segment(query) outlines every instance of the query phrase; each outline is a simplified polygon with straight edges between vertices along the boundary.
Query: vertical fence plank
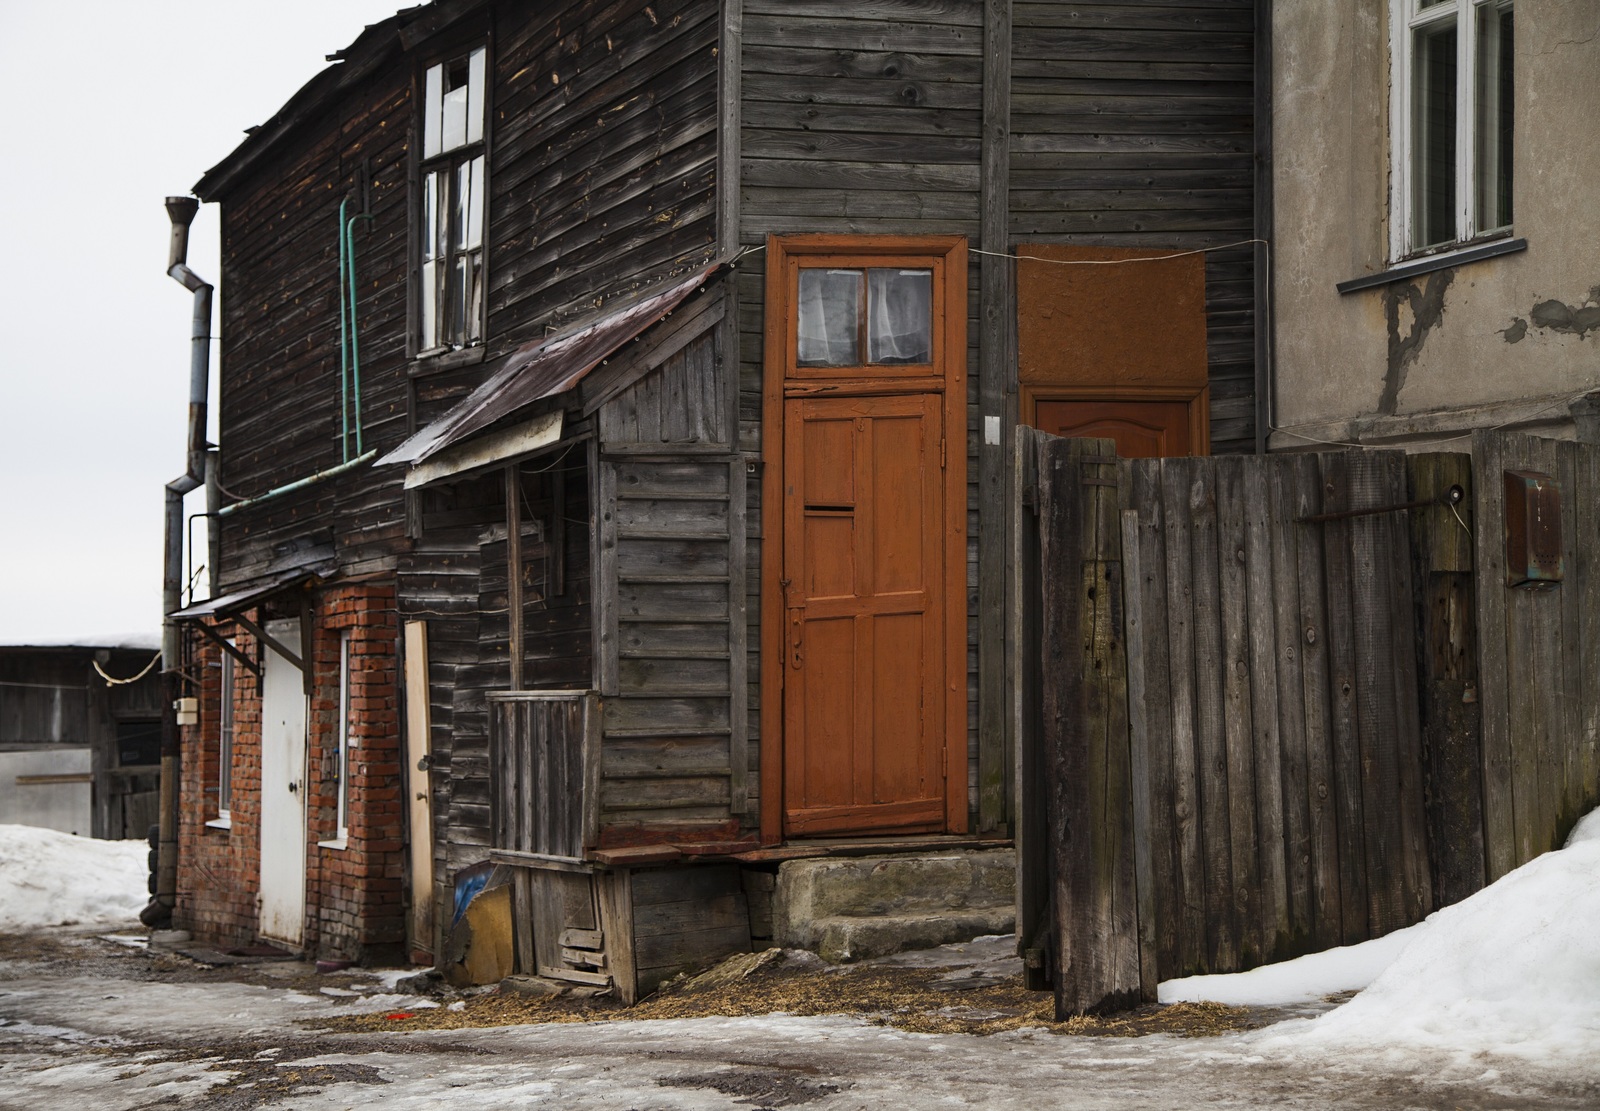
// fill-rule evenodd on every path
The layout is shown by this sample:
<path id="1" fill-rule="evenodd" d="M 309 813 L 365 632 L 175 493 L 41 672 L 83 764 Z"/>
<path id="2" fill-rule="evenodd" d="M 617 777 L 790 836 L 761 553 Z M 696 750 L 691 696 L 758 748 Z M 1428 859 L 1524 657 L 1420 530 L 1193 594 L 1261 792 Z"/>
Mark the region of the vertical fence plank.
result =
<path id="1" fill-rule="evenodd" d="M 1481 731 L 1471 517 L 1473 511 L 1471 457 L 1463 454 L 1423 454 L 1409 458 L 1409 501 L 1431 501 L 1435 505 L 1411 511 L 1410 521 L 1417 601 L 1419 711 L 1428 782 L 1428 834 L 1436 903 L 1444 905 L 1464 899 L 1484 886 Z M 1460 504 L 1451 506 L 1446 499 L 1453 486 L 1465 493 Z"/>
<path id="2" fill-rule="evenodd" d="M 1149 930 L 1141 916 L 1141 936 L 1151 936 L 1155 950 L 1155 969 L 1172 970 L 1178 967 L 1176 940 L 1180 934 L 1182 915 L 1179 893 L 1179 835 L 1173 771 L 1174 724 L 1167 605 L 1160 460 L 1132 460 L 1133 545 L 1139 562 L 1136 579 L 1130 559 L 1125 570 L 1129 583 L 1137 583 L 1143 637 L 1137 651 L 1130 632 L 1128 647 L 1130 711 L 1143 705 L 1148 786 L 1144 800 L 1149 813 L 1148 845 L 1152 906 Z M 1135 660 L 1142 662 L 1140 693 L 1135 694 Z M 1125 537 L 1124 552 L 1131 550 Z"/>
<path id="3" fill-rule="evenodd" d="M 1317 949 L 1339 945 L 1343 939 L 1341 891 L 1339 810 L 1334 768 L 1330 692 L 1331 671 L 1323 535 L 1323 525 L 1295 523 L 1295 571 L 1300 586 L 1298 619 L 1299 623 L 1300 678 L 1305 720 L 1306 778 L 1310 845 L 1311 923 Z M 1300 454 L 1291 461 L 1294 518 L 1310 517 L 1324 510 L 1323 485 L 1318 456 Z"/>
<path id="4" fill-rule="evenodd" d="M 1163 928 L 1177 933 L 1173 963 L 1162 968 L 1171 975 L 1193 974 L 1207 967 L 1207 922 L 1199 760 L 1197 753 L 1198 725 L 1195 704 L 1195 620 L 1198 613 L 1194 583 L 1189 505 L 1190 486 L 1198 463 L 1190 459 L 1167 459 L 1160 462 L 1158 497 L 1164 544 L 1164 566 L 1171 719 L 1172 802 L 1169 808 L 1175 822 L 1178 913 L 1163 920 Z"/>
<path id="5" fill-rule="evenodd" d="M 1399 789 L 1399 737 L 1395 720 L 1396 676 L 1393 664 L 1392 604 L 1385 591 L 1373 587 L 1382 582 L 1387 514 L 1353 518 L 1351 526 L 1356 697 L 1370 929 L 1376 937 L 1406 924 Z M 1402 500 L 1394 469 L 1385 457 L 1363 452 L 1350 461 L 1351 508 L 1367 508 L 1398 504 Z"/>
<path id="6" fill-rule="evenodd" d="M 1341 940 L 1348 945 L 1368 938 L 1368 901 L 1364 818 L 1360 772 L 1361 756 L 1357 727 L 1355 622 L 1352 597 L 1355 576 L 1352 564 L 1351 522 L 1336 519 L 1323 525 L 1328 644 L 1331 748 L 1339 850 Z M 1350 489 L 1350 453 L 1328 453 L 1320 456 L 1326 514 L 1352 508 Z"/>
<path id="7" fill-rule="evenodd" d="M 1532 762 L 1536 772 L 1536 815 L 1529 833 L 1528 859 L 1560 846 L 1558 835 L 1565 769 L 1562 751 L 1567 745 L 1565 704 L 1564 629 L 1562 614 L 1567 594 L 1565 583 L 1545 589 L 1522 588 L 1515 593 L 1526 595 L 1532 618 L 1531 641 L 1536 725 L 1531 739 Z M 1529 437 L 1525 439 L 1525 457 L 1532 467 L 1559 481 L 1560 469 L 1554 441 Z M 1561 491 L 1562 501 L 1568 496 L 1566 488 Z"/>
<path id="8" fill-rule="evenodd" d="M 1504 555 L 1503 453 L 1501 436 L 1490 431 L 1473 434 L 1474 513 L 1480 688 L 1482 728 L 1484 822 L 1487 863 L 1486 881 L 1491 883 L 1518 866 L 1512 785 L 1512 755 L 1509 717 L 1507 620 Z"/>
<path id="9" fill-rule="evenodd" d="M 1273 597 L 1270 668 L 1277 695 L 1277 735 L 1279 755 L 1279 796 L 1281 801 L 1285 912 L 1289 954 L 1312 951 L 1314 912 L 1311 881 L 1311 810 L 1307 744 L 1307 714 L 1303 677 L 1301 581 L 1297 564 L 1297 517 L 1306 515 L 1298 511 L 1293 461 L 1274 458 L 1265 461 L 1267 489 L 1263 513 L 1267 528 L 1271 587 Z"/>
<path id="10" fill-rule="evenodd" d="M 1242 966 L 1261 962 L 1268 952 L 1261 911 L 1262 892 L 1256 805 L 1256 786 L 1248 600 L 1244 474 L 1245 460 L 1236 457 L 1217 460 L 1217 543 L 1222 632 L 1223 728 L 1228 770 L 1228 809 L 1230 834 L 1232 903 Z"/>
<path id="11" fill-rule="evenodd" d="M 1145 576 L 1142 569 L 1139 513 L 1135 509 L 1120 512 L 1126 661 L 1126 694 L 1134 873 L 1140 995 L 1145 1000 L 1156 1000 L 1159 979 L 1156 934 L 1157 924 L 1151 813 L 1152 747 L 1146 650 L 1147 644 L 1144 603 Z M 1132 482 L 1131 467 L 1126 463 L 1119 466 L 1119 488 L 1126 491 Z"/>
<path id="12" fill-rule="evenodd" d="M 1268 461 L 1263 457 L 1243 458 L 1244 567 L 1247 596 L 1247 628 L 1257 855 L 1259 874 L 1257 897 L 1262 960 L 1285 954 L 1290 944 L 1289 927 L 1278 677 L 1281 666 L 1275 650 L 1278 603 L 1275 597 L 1271 543 L 1268 522 L 1270 507 L 1267 474 Z"/>
<path id="13" fill-rule="evenodd" d="M 1388 646 L 1394 674 L 1394 689 L 1391 718 L 1397 731 L 1398 801 L 1402 855 L 1400 864 L 1404 899 L 1403 926 L 1421 920 L 1434 908 L 1433 885 L 1426 831 L 1424 757 L 1421 734 L 1416 646 L 1418 637 L 1408 515 L 1396 512 L 1382 518 L 1385 532 L 1381 582 L 1387 582 L 1391 637 Z M 1398 502 L 1410 501 L 1405 457 L 1395 456 L 1388 460 L 1388 484 Z"/>
<path id="14" fill-rule="evenodd" d="M 1580 611 L 1583 578 L 1578 566 L 1581 550 L 1577 526 L 1581 515 L 1580 490 L 1581 457 L 1585 448 L 1575 442 L 1552 444 L 1562 501 L 1564 582 L 1561 588 L 1561 627 L 1562 651 L 1560 656 L 1562 697 L 1557 737 L 1561 772 L 1560 788 L 1557 799 L 1557 828 L 1553 837 L 1559 848 L 1582 812 L 1585 792 L 1579 769 L 1583 732 L 1582 616 Z"/>
<path id="15" fill-rule="evenodd" d="M 1193 584 L 1193 617 L 1197 788 L 1200 801 L 1208 968 L 1213 972 L 1230 972 L 1238 969 L 1239 938 L 1235 922 L 1229 813 L 1229 771 L 1224 726 L 1222 629 L 1217 518 L 1216 465 L 1196 463 L 1189 472 L 1188 509 L 1191 526 L 1191 580 Z"/>
<path id="16" fill-rule="evenodd" d="M 1579 810 L 1585 810 L 1600 802 L 1600 446 L 1585 444 L 1578 447 L 1574 492 L 1575 512 L 1571 528 L 1576 547 L 1574 592 L 1579 619 L 1578 659 L 1580 676 L 1581 718 L 1574 742 L 1578 747 Z"/>

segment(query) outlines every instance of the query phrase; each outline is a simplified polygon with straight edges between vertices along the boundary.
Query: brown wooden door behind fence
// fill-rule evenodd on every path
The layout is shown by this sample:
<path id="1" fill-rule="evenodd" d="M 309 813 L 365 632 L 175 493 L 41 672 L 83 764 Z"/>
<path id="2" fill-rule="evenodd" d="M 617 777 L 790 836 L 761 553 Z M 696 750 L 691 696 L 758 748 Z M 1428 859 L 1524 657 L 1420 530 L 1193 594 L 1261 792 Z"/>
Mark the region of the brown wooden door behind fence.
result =
<path id="1" fill-rule="evenodd" d="M 1109 441 L 1065 440 L 1029 433 L 1036 446 L 1043 658 L 1040 773 L 1046 787 L 1048 860 L 1025 844 L 1023 872 L 1042 867 L 1052 874 L 1055 936 L 1048 955 L 1062 1015 L 1153 997 L 1156 980 L 1196 972 L 1223 972 L 1383 934 L 1421 919 L 1433 906 L 1426 839 L 1406 518 L 1395 511 L 1316 522 L 1314 515 L 1401 505 L 1406 499 L 1405 456 L 1397 452 L 1118 461 Z M 1022 929 L 1037 932 L 1041 914 L 1024 899 Z"/>

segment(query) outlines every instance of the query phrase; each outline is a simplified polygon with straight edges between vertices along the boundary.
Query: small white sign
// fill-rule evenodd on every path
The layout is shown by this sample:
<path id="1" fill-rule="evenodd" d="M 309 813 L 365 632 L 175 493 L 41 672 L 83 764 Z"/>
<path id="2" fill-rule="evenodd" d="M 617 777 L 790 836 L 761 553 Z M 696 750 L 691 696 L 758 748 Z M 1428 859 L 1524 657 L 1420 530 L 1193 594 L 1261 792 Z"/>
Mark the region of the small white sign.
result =
<path id="1" fill-rule="evenodd" d="M 1000 442 L 1001 421 L 999 416 L 984 416 L 984 444 L 998 446 Z"/>

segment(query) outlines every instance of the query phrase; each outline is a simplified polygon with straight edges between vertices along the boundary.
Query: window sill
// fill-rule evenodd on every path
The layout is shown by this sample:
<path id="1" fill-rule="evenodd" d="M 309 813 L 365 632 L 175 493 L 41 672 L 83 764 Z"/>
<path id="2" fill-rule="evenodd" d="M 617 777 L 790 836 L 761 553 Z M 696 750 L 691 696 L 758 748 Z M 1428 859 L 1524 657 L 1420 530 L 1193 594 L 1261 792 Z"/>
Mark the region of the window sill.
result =
<path id="1" fill-rule="evenodd" d="M 224 816 L 209 820 L 204 823 L 205 828 L 223 830 L 231 830 L 231 817 Z"/>
<path id="2" fill-rule="evenodd" d="M 348 846 L 347 838 L 342 836 L 338 839 L 318 842 L 317 847 L 325 849 L 336 850 L 346 850 Z"/>
<path id="3" fill-rule="evenodd" d="M 411 377 L 418 377 L 453 369 L 482 363 L 486 356 L 485 345 L 480 342 L 467 347 L 417 355 L 412 361 L 408 372 Z"/>
<path id="4" fill-rule="evenodd" d="M 1340 295 L 1406 280 L 1413 277 L 1469 263 L 1519 252 L 1526 250 L 1528 245 L 1526 238 L 1504 238 L 1401 263 L 1379 273 L 1349 280 L 1336 284 Z"/>

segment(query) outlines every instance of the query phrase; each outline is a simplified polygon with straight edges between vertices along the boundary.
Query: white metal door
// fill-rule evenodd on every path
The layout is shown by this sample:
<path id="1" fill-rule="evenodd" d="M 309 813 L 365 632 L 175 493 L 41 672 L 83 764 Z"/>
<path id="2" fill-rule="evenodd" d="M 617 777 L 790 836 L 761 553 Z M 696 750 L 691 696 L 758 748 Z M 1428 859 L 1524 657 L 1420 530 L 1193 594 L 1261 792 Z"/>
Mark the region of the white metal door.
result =
<path id="1" fill-rule="evenodd" d="M 305 904 L 306 848 L 305 778 L 307 706 L 301 670 L 268 646 L 263 652 L 259 933 L 264 937 L 298 946 L 302 943 Z M 266 632 L 293 650 L 301 645 L 298 619 L 270 622 Z"/>

